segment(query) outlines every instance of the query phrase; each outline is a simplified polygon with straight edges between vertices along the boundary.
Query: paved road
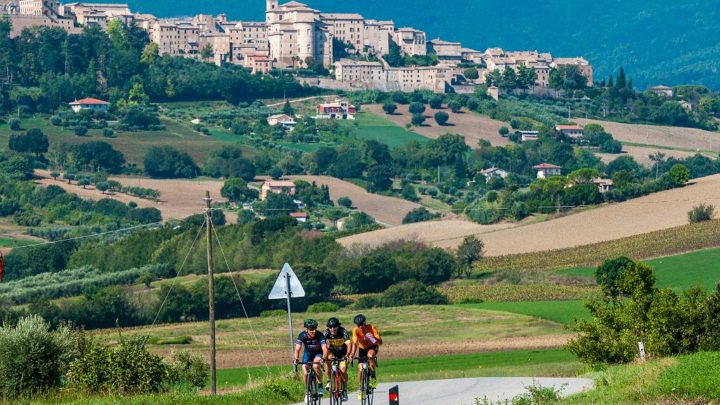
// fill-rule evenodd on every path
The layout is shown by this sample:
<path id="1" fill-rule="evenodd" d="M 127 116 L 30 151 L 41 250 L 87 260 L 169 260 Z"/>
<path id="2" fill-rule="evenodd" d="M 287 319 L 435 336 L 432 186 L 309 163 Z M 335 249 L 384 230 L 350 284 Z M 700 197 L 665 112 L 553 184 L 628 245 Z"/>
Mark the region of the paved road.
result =
<path id="1" fill-rule="evenodd" d="M 398 383 L 400 394 L 400 405 L 475 405 L 475 398 L 484 399 L 494 402 L 509 400 L 526 392 L 526 386 L 538 385 L 560 389 L 563 396 L 569 395 L 593 388 L 594 384 L 592 380 L 575 378 L 468 378 L 462 379 L 409 382 Z M 388 405 L 388 391 L 395 383 L 381 383 L 375 393 L 374 405 Z M 353 393 L 346 405 L 359 405 L 361 401 L 357 401 L 357 393 Z M 325 398 L 322 403 L 328 403 Z"/>

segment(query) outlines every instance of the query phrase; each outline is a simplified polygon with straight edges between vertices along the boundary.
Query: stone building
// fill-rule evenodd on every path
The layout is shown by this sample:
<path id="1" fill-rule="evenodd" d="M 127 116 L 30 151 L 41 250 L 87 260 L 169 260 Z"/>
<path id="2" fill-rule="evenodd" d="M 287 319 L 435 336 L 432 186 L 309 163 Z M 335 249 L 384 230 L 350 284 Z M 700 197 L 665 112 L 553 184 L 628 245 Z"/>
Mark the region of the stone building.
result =
<path id="1" fill-rule="evenodd" d="M 309 57 L 329 67 L 333 62 L 332 47 L 332 35 L 326 25 L 321 20 L 319 11 L 311 8 L 304 4 L 294 1 L 280 5 L 278 0 L 267 0 L 266 7 L 266 21 L 268 28 L 268 37 L 270 53 L 270 58 L 274 60 L 277 66 L 288 68 L 304 66 Z"/>
<path id="2" fill-rule="evenodd" d="M 402 53 L 406 55 L 427 55 L 427 41 L 425 32 L 412 28 L 399 28 L 394 33 L 393 41 L 400 47 Z"/>

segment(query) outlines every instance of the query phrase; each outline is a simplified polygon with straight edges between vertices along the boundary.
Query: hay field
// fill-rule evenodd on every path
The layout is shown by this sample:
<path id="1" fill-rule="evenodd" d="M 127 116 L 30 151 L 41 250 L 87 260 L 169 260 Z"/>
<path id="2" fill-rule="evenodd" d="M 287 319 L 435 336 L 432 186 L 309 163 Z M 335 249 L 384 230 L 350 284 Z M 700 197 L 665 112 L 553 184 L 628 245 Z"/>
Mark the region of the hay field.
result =
<path id="1" fill-rule="evenodd" d="M 487 256 L 492 256 L 536 252 L 580 246 L 676 227 L 688 223 L 687 212 L 699 203 L 720 204 L 720 174 L 694 180 L 687 187 L 657 193 L 622 203 L 605 205 L 601 207 L 572 214 L 549 221 L 477 234 L 484 241 Z M 464 235 L 457 235 L 455 223 L 436 222 L 429 226 L 425 238 L 432 239 L 432 244 L 446 248 L 456 248 L 462 241 Z M 376 238 L 382 237 L 382 230 L 355 236 L 352 242 L 374 244 Z M 408 229 L 408 234 L 416 233 L 417 229 L 402 227 L 394 229 L 397 235 L 402 238 L 402 229 Z M 467 234 L 477 233 L 470 227 Z M 340 243 L 346 243 L 350 238 L 343 238 Z"/>
<path id="2" fill-rule="evenodd" d="M 627 154 L 631 156 L 640 164 L 648 168 L 653 167 L 654 163 L 650 160 L 649 156 L 657 151 L 665 154 L 667 159 L 673 157 L 673 158 L 682 159 L 694 156 L 697 152 L 684 151 L 678 150 L 673 150 L 662 148 L 647 146 L 639 146 L 623 145 L 623 154 L 615 154 L 595 153 L 604 163 L 609 163 L 619 157 Z M 702 154 L 708 156 L 707 152 Z"/>
<path id="3" fill-rule="evenodd" d="M 583 118 L 576 118 L 573 120 L 582 125 L 593 123 L 603 126 L 607 132 L 611 133 L 615 139 L 625 143 L 640 144 L 644 145 L 668 148 L 675 148 L 683 150 L 687 152 L 702 151 L 707 151 L 720 152 L 720 133 L 691 128 L 650 125 L 627 124 L 596 120 L 587 120 Z"/>
<path id="4" fill-rule="evenodd" d="M 411 131 L 431 139 L 435 139 L 447 133 L 459 134 L 465 137 L 466 144 L 472 148 L 477 148 L 479 140 L 486 140 L 497 146 L 505 146 L 511 143 L 508 139 L 500 136 L 497 131 L 503 126 L 510 127 L 507 123 L 495 120 L 479 114 L 465 111 L 459 114 L 454 113 L 447 109 L 435 110 L 426 105 L 426 110 L 424 114 L 427 119 L 422 127 L 411 127 Z M 397 125 L 404 128 L 410 121 L 409 105 L 399 105 L 395 114 L 391 115 L 385 114 L 381 105 L 365 105 L 363 110 L 382 116 Z M 446 111 L 450 117 L 448 126 L 439 126 L 434 119 L 434 114 L 439 111 Z"/>

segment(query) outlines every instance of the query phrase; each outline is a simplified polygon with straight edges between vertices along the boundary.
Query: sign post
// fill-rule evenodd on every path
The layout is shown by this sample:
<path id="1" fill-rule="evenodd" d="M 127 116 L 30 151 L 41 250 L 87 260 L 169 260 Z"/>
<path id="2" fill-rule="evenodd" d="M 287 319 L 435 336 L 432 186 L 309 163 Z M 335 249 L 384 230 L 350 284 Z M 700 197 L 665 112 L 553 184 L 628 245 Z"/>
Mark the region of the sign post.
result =
<path id="1" fill-rule="evenodd" d="M 291 298 L 300 298 L 305 296 L 305 292 L 299 280 L 292 269 L 289 264 L 286 263 L 283 267 L 268 297 L 270 299 L 287 299 L 287 305 L 290 336 L 291 360 L 294 356 L 294 345 L 295 339 L 293 327 L 291 308 Z"/>
<path id="2" fill-rule="evenodd" d="M 399 390 L 399 386 L 397 385 L 389 389 L 389 404 L 392 405 L 399 405 L 400 403 Z"/>

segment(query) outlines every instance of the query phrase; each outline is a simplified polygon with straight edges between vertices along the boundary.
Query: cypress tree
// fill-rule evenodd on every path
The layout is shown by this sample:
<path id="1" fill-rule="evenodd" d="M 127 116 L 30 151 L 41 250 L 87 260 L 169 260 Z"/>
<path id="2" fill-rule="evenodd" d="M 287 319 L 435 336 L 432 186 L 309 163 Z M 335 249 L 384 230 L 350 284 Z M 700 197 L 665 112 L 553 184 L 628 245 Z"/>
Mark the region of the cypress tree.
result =
<path id="1" fill-rule="evenodd" d="M 618 74 L 616 86 L 618 89 L 622 89 L 627 87 L 627 83 L 624 68 L 621 67 L 619 72 Z"/>

